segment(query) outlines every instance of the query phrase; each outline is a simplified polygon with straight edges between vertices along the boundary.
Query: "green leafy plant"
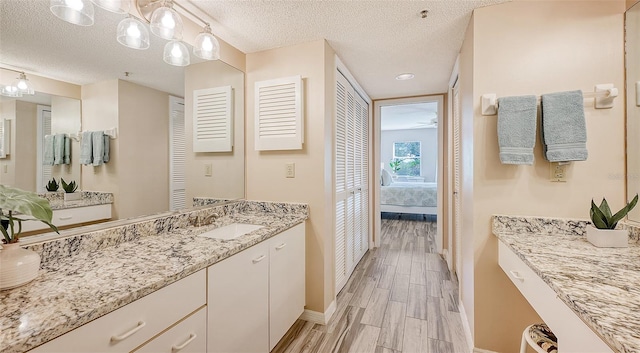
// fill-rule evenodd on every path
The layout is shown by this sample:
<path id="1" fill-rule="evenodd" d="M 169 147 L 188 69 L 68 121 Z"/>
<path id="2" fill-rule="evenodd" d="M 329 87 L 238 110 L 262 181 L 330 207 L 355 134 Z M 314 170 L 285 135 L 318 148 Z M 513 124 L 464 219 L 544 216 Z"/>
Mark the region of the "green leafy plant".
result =
<path id="1" fill-rule="evenodd" d="M 0 228 L 3 236 L 2 243 L 13 243 L 17 242 L 22 231 L 22 222 L 27 221 L 39 221 L 44 223 L 57 233 L 58 231 L 57 227 L 51 223 L 53 213 L 48 200 L 39 196 L 35 193 L 26 191 L 19 189 L 0 185 L 0 218 L 2 225 Z"/>
<path id="2" fill-rule="evenodd" d="M 401 169 L 401 161 L 399 160 L 392 160 L 389 164 L 390 167 L 393 172 L 396 173 Z"/>
<path id="3" fill-rule="evenodd" d="M 604 197 L 599 207 L 593 202 L 593 198 L 591 202 L 590 217 L 594 226 L 599 229 L 615 229 L 618 222 L 628 214 L 636 205 L 638 201 L 638 194 L 628 204 L 619 211 L 613 215 L 609 206 L 605 198 Z"/>
<path id="4" fill-rule="evenodd" d="M 66 193 L 72 193 L 76 191 L 78 187 L 78 186 L 75 181 L 71 181 L 71 182 L 67 184 L 64 180 L 65 179 L 61 178 L 61 183 L 63 188 Z"/>
<path id="5" fill-rule="evenodd" d="M 46 190 L 52 192 L 54 192 L 58 190 L 60 185 L 58 183 L 55 179 L 56 178 L 52 178 L 47 184 L 46 186 Z"/>

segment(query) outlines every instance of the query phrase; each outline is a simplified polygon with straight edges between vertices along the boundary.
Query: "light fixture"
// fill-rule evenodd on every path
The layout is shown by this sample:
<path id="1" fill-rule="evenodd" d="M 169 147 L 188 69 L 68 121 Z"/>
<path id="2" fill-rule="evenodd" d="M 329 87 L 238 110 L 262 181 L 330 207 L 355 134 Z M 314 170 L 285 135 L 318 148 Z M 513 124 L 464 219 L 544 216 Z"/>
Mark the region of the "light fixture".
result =
<path id="1" fill-rule="evenodd" d="M 163 2 L 162 6 L 154 10 L 151 16 L 150 23 L 151 32 L 158 37 L 169 40 L 178 40 L 182 39 L 182 31 L 183 25 L 182 20 L 178 13 L 171 7 L 171 3 L 169 0 L 169 7 L 166 2 Z"/>
<path id="2" fill-rule="evenodd" d="M 130 0 L 91 0 L 95 5 L 103 9 L 114 13 L 125 14 L 129 13 L 130 4 Z"/>
<path id="3" fill-rule="evenodd" d="M 416 76 L 412 73 L 405 73 L 398 75 L 394 78 L 397 80 L 407 80 L 412 79 Z"/>
<path id="4" fill-rule="evenodd" d="M 211 26 L 207 23 L 204 28 L 203 32 L 200 33 L 195 39 L 193 50 L 194 55 L 200 58 L 207 60 L 218 60 L 220 57 L 219 47 L 219 43 L 216 39 L 211 32 Z"/>
<path id="5" fill-rule="evenodd" d="M 33 86 L 30 81 L 26 78 L 26 76 L 24 72 L 20 72 L 20 74 L 13 85 L 12 86 L 17 88 L 21 94 L 22 95 L 34 95 L 35 91 Z"/>
<path id="6" fill-rule="evenodd" d="M 171 65 L 178 66 L 188 66 L 190 63 L 190 57 L 189 52 L 185 44 L 178 40 L 174 40 L 167 43 L 164 48 L 164 53 L 163 58 L 165 62 Z"/>
<path id="7" fill-rule="evenodd" d="M 53 14 L 64 21 L 77 25 L 84 26 L 91 26 L 94 22 L 94 8 L 92 3 L 88 0 L 50 0 L 50 9 Z"/>
<path id="8" fill-rule="evenodd" d="M 130 48 L 142 50 L 150 48 L 150 43 L 149 32 L 146 26 L 140 21 L 133 17 L 129 16 L 128 17 L 120 21 L 117 27 L 117 41 L 121 44 Z"/>
<path id="9" fill-rule="evenodd" d="M 16 86 L 10 85 L 8 86 L 3 86 L 0 90 L 0 95 L 4 96 L 17 98 L 18 97 L 22 97 L 22 93 L 20 91 Z"/>

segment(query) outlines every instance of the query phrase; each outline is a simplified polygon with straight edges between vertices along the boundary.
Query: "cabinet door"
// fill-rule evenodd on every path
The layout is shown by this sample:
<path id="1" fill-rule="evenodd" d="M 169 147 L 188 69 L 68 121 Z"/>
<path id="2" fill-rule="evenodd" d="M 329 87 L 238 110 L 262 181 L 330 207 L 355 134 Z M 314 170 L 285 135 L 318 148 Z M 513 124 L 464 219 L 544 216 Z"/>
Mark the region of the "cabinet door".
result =
<path id="1" fill-rule="evenodd" d="M 135 351 L 135 353 L 201 353 L 206 352 L 206 308 L 205 306 L 192 315 L 188 317 Z"/>
<path id="2" fill-rule="evenodd" d="M 208 272 L 208 347 L 208 353 L 256 353 L 269 351 L 268 307 L 269 303 L 269 241 L 258 244 L 209 267 Z"/>
<path id="3" fill-rule="evenodd" d="M 270 244 L 269 254 L 270 262 L 269 309 L 270 342 L 269 350 L 273 349 L 279 341 L 304 311 L 305 299 L 305 224 L 300 224 L 290 229 L 285 231 L 269 240 Z"/>

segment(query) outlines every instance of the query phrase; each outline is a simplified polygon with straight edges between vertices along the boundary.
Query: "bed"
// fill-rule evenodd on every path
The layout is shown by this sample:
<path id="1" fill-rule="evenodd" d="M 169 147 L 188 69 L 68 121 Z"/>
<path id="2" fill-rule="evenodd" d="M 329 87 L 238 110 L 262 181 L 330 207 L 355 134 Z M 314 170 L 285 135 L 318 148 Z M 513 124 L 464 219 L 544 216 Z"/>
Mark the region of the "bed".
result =
<path id="1" fill-rule="evenodd" d="M 381 186 L 381 212 L 407 213 L 412 214 L 424 214 L 435 215 L 437 212 L 437 183 L 401 182 L 394 182 L 386 186 Z"/>

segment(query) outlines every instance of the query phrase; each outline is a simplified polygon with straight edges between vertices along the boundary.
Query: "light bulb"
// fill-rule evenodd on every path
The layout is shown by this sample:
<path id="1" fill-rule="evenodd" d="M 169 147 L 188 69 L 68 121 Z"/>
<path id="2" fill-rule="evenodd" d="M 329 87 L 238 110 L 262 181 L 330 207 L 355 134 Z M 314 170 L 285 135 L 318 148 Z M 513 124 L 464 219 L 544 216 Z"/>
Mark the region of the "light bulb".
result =
<path id="1" fill-rule="evenodd" d="M 117 41 L 123 45 L 133 49 L 143 50 L 148 49 L 150 45 L 149 36 L 149 32 L 144 24 L 132 16 L 128 16 L 119 23 L 117 27 Z"/>
<path id="2" fill-rule="evenodd" d="M 132 22 L 129 26 L 127 30 L 127 36 L 133 38 L 140 38 L 141 34 L 141 32 L 136 23 Z"/>
<path id="3" fill-rule="evenodd" d="M 212 51 L 213 47 L 213 44 L 210 38 L 209 37 L 205 37 L 202 43 L 202 49 L 206 51 Z"/>
<path id="4" fill-rule="evenodd" d="M 17 88 L 21 90 L 25 90 L 29 88 L 28 87 L 25 81 L 21 80 L 20 80 L 17 85 Z"/>
<path id="5" fill-rule="evenodd" d="M 65 4 L 70 8 L 74 10 L 79 11 L 83 9 L 84 5 L 81 0 L 65 0 Z"/>
<path id="6" fill-rule="evenodd" d="M 179 46 L 178 45 L 174 45 L 171 51 L 171 55 L 175 58 L 180 58 L 182 57 L 182 53 Z"/>
<path id="7" fill-rule="evenodd" d="M 166 12 L 161 21 L 163 26 L 166 28 L 173 29 L 175 26 L 175 22 L 170 12 Z"/>

